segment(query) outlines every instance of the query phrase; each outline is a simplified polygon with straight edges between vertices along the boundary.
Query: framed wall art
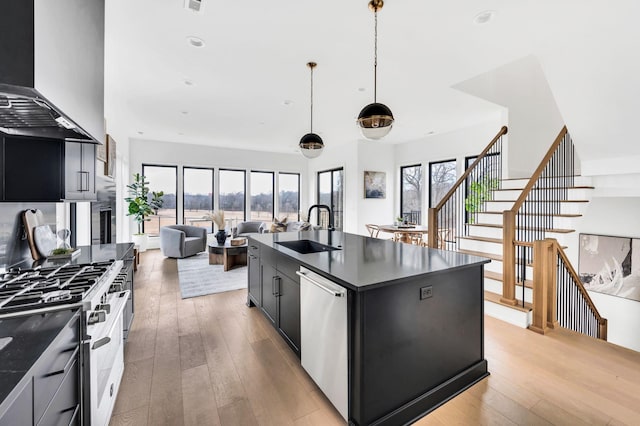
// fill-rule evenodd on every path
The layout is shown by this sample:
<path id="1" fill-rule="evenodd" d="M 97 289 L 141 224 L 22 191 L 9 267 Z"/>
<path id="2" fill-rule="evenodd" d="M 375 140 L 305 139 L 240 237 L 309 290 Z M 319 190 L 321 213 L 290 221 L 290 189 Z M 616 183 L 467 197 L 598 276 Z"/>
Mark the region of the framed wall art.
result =
<path id="1" fill-rule="evenodd" d="M 111 137 L 107 134 L 104 143 L 96 146 L 96 159 L 106 163 L 107 160 L 107 149 L 108 139 Z"/>
<path id="2" fill-rule="evenodd" d="M 364 171 L 364 193 L 365 198 L 383 199 L 386 198 L 386 172 Z"/>
<path id="3" fill-rule="evenodd" d="M 107 136 L 107 160 L 105 164 L 104 174 L 109 177 L 113 178 L 115 174 L 116 156 L 116 142 L 111 136 Z"/>
<path id="4" fill-rule="evenodd" d="M 640 301 L 640 238 L 609 236 L 590 234 L 579 234 L 579 259 L 578 272 L 581 280 L 587 290 L 603 293 L 619 297 Z"/>

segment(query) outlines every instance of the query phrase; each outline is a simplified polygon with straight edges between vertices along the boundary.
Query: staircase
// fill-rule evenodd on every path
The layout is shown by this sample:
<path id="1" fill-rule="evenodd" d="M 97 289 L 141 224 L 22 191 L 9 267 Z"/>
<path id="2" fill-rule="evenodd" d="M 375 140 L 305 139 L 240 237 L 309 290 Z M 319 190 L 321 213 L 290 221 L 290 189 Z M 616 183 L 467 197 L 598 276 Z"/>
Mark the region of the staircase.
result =
<path id="1" fill-rule="evenodd" d="M 502 179 L 498 189 L 492 190 L 491 201 L 486 201 L 484 211 L 478 213 L 475 222 L 467 225 L 469 234 L 458 238 L 458 251 L 465 253 L 490 258 L 491 262 L 485 266 L 485 313 L 489 315 L 518 326 L 526 328 L 532 323 L 533 274 L 531 265 L 527 265 L 524 287 L 521 282 L 516 283 L 516 294 L 517 306 L 501 301 L 503 286 L 503 211 L 509 210 L 520 196 L 529 179 Z M 575 230 L 585 208 L 590 199 L 593 188 L 589 178 L 576 176 L 574 186 L 567 188 L 567 200 L 561 202 L 560 212 L 554 214 L 554 228 L 545 230 L 546 237 L 555 239 L 565 248 L 577 248 L 578 239 Z"/>
<path id="2" fill-rule="evenodd" d="M 566 126 L 561 130 L 530 179 L 502 179 L 502 143 L 508 128 L 503 127 L 438 204 L 428 210 L 428 246 L 490 258 L 491 262 L 485 266 L 485 313 L 505 321 L 543 334 L 548 330 L 558 327 L 565 327 L 597 338 L 606 339 L 608 321 L 599 314 L 565 252 L 565 248 L 578 251 L 578 237 L 575 230 L 593 190 L 589 178 L 575 176 L 574 147 Z"/>

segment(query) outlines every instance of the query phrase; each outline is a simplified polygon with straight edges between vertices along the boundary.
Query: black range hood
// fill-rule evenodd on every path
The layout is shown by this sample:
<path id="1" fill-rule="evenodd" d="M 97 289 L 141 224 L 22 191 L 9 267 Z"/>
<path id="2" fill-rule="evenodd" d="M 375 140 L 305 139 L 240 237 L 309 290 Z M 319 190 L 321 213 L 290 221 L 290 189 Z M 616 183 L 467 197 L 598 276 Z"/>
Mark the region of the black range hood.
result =
<path id="1" fill-rule="evenodd" d="M 61 139 L 78 142 L 103 143 L 104 139 L 104 0 L 21 0 L 2 2 L 0 6 L 0 131 L 6 134 Z"/>

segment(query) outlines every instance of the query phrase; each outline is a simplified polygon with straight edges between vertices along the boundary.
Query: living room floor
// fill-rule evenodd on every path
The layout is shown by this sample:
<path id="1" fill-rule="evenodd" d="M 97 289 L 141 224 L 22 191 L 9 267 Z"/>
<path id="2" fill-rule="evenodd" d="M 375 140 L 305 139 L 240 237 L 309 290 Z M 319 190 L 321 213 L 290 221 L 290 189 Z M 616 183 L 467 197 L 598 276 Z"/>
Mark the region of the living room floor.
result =
<path id="1" fill-rule="evenodd" d="M 158 250 L 149 250 L 141 255 L 141 262 L 135 277 L 135 319 L 125 350 L 125 373 L 110 425 L 318 425 L 340 425 L 344 422 L 302 368 L 299 361 L 258 309 L 246 307 L 246 289 L 188 299 L 180 299 L 176 259 L 165 259 Z M 637 424 L 640 418 L 640 353 L 563 330 L 557 330 L 545 336 L 485 316 L 485 353 L 491 375 L 416 423 L 420 425 L 483 424 L 600 424 L 604 425 Z"/>

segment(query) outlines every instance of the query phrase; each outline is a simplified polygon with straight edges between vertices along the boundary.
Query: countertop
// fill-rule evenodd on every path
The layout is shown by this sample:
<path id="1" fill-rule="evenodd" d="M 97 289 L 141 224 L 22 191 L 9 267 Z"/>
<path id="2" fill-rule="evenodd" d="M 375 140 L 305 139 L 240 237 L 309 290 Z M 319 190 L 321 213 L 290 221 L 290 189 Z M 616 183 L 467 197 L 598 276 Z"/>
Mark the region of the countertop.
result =
<path id="1" fill-rule="evenodd" d="M 333 280 L 344 287 L 357 291 L 363 291 L 391 284 L 417 276 L 438 273 L 457 268 L 464 268 L 488 263 L 490 259 L 449 251 L 445 251 L 336 231 L 319 230 L 315 231 L 256 234 L 250 236 L 250 238 L 294 259 L 302 265 Z M 279 241 L 292 241 L 306 239 L 339 248 L 338 250 L 316 253 L 302 254 L 275 243 Z"/>
<path id="2" fill-rule="evenodd" d="M 9 337 L 13 338 L 10 343 L 0 350 L 0 406 L 7 397 L 40 357 L 71 319 L 78 309 L 68 309 L 44 314 L 34 314 L 29 316 L 0 319 L 0 338 Z"/>
<path id="3" fill-rule="evenodd" d="M 81 253 L 77 256 L 71 259 L 61 259 L 33 261 L 26 260 L 16 265 L 12 267 L 29 268 L 41 265 L 43 267 L 60 266 L 68 262 L 75 264 L 80 264 L 122 259 L 133 247 L 133 243 L 129 243 L 108 244 L 85 246 L 79 246 Z"/>

